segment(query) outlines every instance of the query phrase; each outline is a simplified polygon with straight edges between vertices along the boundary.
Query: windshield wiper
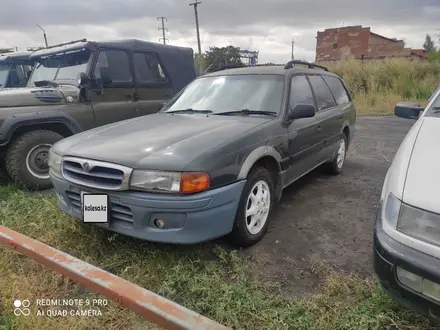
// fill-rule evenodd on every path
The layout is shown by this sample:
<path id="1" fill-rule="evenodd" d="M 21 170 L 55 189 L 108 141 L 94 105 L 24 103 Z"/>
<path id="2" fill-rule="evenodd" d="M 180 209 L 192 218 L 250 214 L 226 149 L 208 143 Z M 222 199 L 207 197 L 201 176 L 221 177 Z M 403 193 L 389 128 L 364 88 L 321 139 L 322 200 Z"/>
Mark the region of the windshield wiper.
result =
<path id="1" fill-rule="evenodd" d="M 440 111 L 440 106 L 435 106 L 432 108 L 433 112 L 434 113 L 439 113 Z"/>
<path id="2" fill-rule="evenodd" d="M 278 115 L 278 113 L 277 112 L 269 111 L 257 110 L 241 109 L 243 110 L 235 111 L 229 111 L 225 112 L 215 113 L 215 115 L 241 115 L 245 116 L 254 115 L 259 115 L 274 116 L 274 117 Z"/>
<path id="3" fill-rule="evenodd" d="M 209 114 L 213 112 L 210 110 L 196 110 L 198 109 L 186 108 L 188 109 L 184 109 L 172 111 L 167 111 L 164 113 L 194 113 Z"/>
<path id="4" fill-rule="evenodd" d="M 60 86 L 58 84 L 52 81 L 46 80 L 42 80 L 40 81 L 35 81 L 34 84 L 36 87 L 42 87 L 47 86 L 56 87 Z"/>

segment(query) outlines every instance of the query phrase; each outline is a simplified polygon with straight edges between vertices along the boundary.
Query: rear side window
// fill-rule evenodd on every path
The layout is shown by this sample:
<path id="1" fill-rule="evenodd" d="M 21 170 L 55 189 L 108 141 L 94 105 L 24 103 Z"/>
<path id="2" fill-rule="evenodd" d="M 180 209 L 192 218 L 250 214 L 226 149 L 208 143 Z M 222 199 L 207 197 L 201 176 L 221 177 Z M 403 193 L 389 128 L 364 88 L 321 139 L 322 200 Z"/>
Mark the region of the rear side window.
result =
<path id="1" fill-rule="evenodd" d="M 167 81 L 167 78 L 155 54 L 149 53 L 139 52 L 133 54 L 133 60 L 136 78 L 138 82 L 145 83 L 158 83 Z"/>
<path id="2" fill-rule="evenodd" d="M 293 76 L 291 83 L 289 106 L 291 108 L 298 104 L 304 104 L 311 105 L 315 106 L 314 102 L 313 95 L 309 82 L 305 76 Z"/>
<path id="3" fill-rule="evenodd" d="M 329 88 L 321 76 L 315 75 L 310 75 L 309 78 L 317 100 L 318 104 L 318 111 L 324 110 L 333 107 L 337 105 L 333 96 Z"/>
<path id="4" fill-rule="evenodd" d="M 126 52 L 122 50 L 107 50 L 99 52 L 99 55 L 94 72 L 95 78 L 110 78 L 112 83 L 126 83 L 132 81 L 132 77 L 130 71 L 129 58 Z"/>
<path id="5" fill-rule="evenodd" d="M 337 102 L 339 106 L 340 105 L 346 104 L 350 102 L 350 99 L 347 92 L 340 79 L 335 77 L 325 76 L 323 76 L 323 78 L 329 87 Z"/>

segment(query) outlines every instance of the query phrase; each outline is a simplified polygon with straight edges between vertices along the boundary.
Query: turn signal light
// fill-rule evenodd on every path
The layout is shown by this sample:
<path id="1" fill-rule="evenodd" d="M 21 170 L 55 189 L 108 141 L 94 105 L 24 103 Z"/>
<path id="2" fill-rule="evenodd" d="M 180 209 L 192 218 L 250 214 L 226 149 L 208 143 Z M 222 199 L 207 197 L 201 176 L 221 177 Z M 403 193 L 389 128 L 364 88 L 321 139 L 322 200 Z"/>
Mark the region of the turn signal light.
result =
<path id="1" fill-rule="evenodd" d="M 201 172 L 190 172 L 186 173 L 182 173 L 180 183 L 180 192 L 186 194 L 190 193 L 194 193 L 206 190 L 210 187 L 210 178 L 209 174 Z"/>

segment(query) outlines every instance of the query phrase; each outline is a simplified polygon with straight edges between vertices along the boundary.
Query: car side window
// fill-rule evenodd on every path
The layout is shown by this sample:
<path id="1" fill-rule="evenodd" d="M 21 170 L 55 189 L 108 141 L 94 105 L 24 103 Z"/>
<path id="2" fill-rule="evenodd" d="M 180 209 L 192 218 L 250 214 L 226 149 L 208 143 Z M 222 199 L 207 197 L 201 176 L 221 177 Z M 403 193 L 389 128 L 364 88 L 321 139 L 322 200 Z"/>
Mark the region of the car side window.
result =
<path id="1" fill-rule="evenodd" d="M 348 94 L 344 86 L 339 78 L 328 76 L 323 76 L 323 78 L 327 84 L 331 91 L 338 105 L 342 105 L 346 104 L 350 102 L 350 99 Z"/>
<path id="2" fill-rule="evenodd" d="M 292 109 L 295 105 L 300 104 L 304 104 L 311 105 L 315 106 L 314 101 L 313 94 L 309 83 L 307 79 L 303 74 L 298 76 L 294 76 L 291 81 L 290 97 L 289 102 L 289 108 Z"/>
<path id="3" fill-rule="evenodd" d="M 98 59 L 94 71 L 94 77 L 98 79 L 102 79 L 114 83 L 123 83 L 132 82 L 132 78 L 130 70 L 129 59 L 128 55 L 125 51 L 121 50 L 102 50 L 99 54 Z"/>
<path id="4" fill-rule="evenodd" d="M 135 74 L 137 81 L 143 83 L 158 83 L 167 81 L 167 78 L 160 64 L 156 55 L 151 53 L 142 52 L 138 52 L 133 54 L 133 59 Z"/>
<path id="5" fill-rule="evenodd" d="M 333 107 L 337 105 L 335 100 L 329 88 L 323 79 L 320 75 L 310 75 L 309 78 L 317 100 L 318 104 L 318 111 L 320 111 Z"/>

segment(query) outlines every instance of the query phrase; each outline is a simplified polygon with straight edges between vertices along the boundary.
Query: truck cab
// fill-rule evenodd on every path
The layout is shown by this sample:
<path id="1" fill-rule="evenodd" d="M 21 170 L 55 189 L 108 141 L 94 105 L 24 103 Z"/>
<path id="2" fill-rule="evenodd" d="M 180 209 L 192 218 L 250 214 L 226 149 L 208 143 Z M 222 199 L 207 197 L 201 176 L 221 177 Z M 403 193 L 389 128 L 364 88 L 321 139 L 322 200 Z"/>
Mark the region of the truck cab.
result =
<path id="1" fill-rule="evenodd" d="M 47 161 L 48 152 L 52 144 L 64 138 L 86 130 L 132 118 L 157 113 L 164 104 L 189 83 L 196 78 L 193 53 L 193 49 L 155 43 L 134 39 L 110 41 L 90 41 L 82 39 L 50 47 L 36 51 L 29 58 L 36 62 L 25 88 L 0 90 L 0 151 L 4 154 L 6 171 L 16 185 L 28 189 L 46 189 L 51 187 Z"/>

